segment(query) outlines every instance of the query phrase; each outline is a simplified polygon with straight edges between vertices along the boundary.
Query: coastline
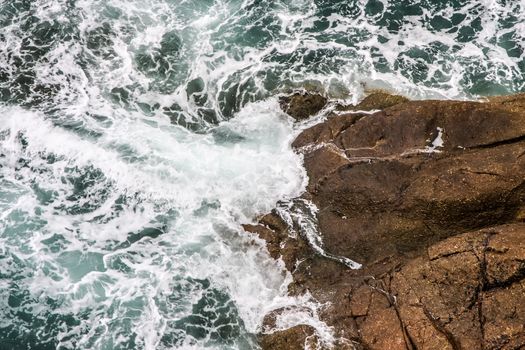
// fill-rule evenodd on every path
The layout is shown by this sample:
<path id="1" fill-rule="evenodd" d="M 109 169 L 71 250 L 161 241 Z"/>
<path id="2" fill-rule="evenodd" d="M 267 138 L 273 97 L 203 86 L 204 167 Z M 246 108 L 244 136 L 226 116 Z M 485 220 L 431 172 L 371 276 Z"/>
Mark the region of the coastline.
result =
<path id="1" fill-rule="evenodd" d="M 525 345 L 525 279 L 525 94 L 497 97 L 484 102 L 447 101 L 409 101 L 402 97 L 375 92 L 356 106 L 340 107 L 323 121 L 303 131 L 291 145 L 302 154 L 309 181 L 306 193 L 292 203 L 296 220 L 285 220 L 277 209 L 261 218 L 258 225 L 246 225 L 245 230 L 264 238 L 271 257 L 282 260 L 295 280 L 289 287 L 290 295 L 301 295 L 307 292 L 325 306 L 320 318 L 334 329 L 337 349 L 508 349 Z M 260 341 L 263 349 L 282 349 L 325 348 L 316 338 L 315 329 L 305 325 L 274 333 L 271 326 L 282 310 L 267 315 Z M 281 108 L 296 119 L 306 119 L 322 110 L 328 100 L 315 95 L 296 94 L 282 100 Z M 319 237 L 310 237 L 300 215 L 313 216 Z M 350 259 L 363 265 L 362 269 L 352 269 L 340 259 Z M 314 213 L 305 211 L 310 202 L 318 211 Z M 500 305 L 505 305 L 506 310 L 499 312 Z M 315 245 L 321 244 L 322 252 Z"/>

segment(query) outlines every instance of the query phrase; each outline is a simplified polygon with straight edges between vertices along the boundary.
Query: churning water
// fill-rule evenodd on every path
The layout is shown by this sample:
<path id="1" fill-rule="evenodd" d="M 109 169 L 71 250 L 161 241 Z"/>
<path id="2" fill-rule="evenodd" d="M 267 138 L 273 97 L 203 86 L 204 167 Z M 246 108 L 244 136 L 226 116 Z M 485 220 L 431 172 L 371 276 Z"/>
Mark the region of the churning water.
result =
<path id="1" fill-rule="evenodd" d="M 316 318 L 316 301 L 285 296 L 290 278 L 281 265 L 267 256 L 264 246 L 242 231 L 241 225 L 274 207 L 277 201 L 295 197 L 303 191 L 306 180 L 300 157 L 288 147 L 298 129 L 279 110 L 276 95 L 298 88 L 314 89 L 334 98 L 359 99 L 367 89 L 383 88 L 412 97 L 467 98 L 525 90 L 525 0 L 139 0 L 0 0 L 0 349 L 157 349 L 179 348 L 257 349 L 255 338 L 265 313 L 282 306 L 299 305 L 306 312 L 283 316 L 279 328 L 301 323 L 314 325 L 328 344 L 331 340 L 330 329 Z"/>

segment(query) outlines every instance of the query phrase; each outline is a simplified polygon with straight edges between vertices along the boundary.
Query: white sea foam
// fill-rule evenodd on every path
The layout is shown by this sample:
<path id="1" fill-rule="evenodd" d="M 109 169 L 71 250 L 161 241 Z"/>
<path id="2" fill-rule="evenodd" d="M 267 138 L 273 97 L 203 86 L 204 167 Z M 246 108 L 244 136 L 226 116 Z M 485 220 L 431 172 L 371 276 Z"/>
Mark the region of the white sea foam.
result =
<path id="1" fill-rule="evenodd" d="M 91 307 L 104 310 L 91 317 L 88 324 L 93 328 L 101 327 L 118 316 L 108 314 L 110 308 L 143 297 L 145 305 L 137 305 L 143 314 L 133 320 L 134 328 L 146 348 L 155 348 L 169 318 L 177 318 L 189 310 L 171 314 L 155 305 L 154 299 L 171 292 L 174 277 L 190 277 L 196 279 L 208 279 L 228 292 L 235 302 L 247 330 L 255 333 L 265 313 L 283 305 L 295 305 L 298 301 L 286 296 L 286 285 L 290 280 L 278 265 L 269 258 L 259 244 L 253 245 L 250 238 L 241 233 L 239 223 L 250 221 L 257 214 L 269 211 L 277 200 L 298 195 L 304 188 L 304 174 L 298 157 L 288 149 L 292 132 L 290 122 L 278 112 L 275 100 L 247 106 L 239 117 L 219 126 L 243 136 L 242 145 L 214 142 L 211 134 L 201 135 L 191 134 L 178 127 L 152 127 L 138 119 L 127 119 L 96 142 L 84 140 L 55 126 L 40 115 L 18 109 L 3 109 L 1 115 L 3 129 L 10 132 L 2 142 L 4 178 L 23 188 L 36 183 L 41 190 L 56 193 L 51 205 L 44 205 L 28 190 L 2 214 L 5 218 L 15 211 L 28 216 L 27 220 L 40 220 L 46 223 L 36 231 L 27 234 L 25 251 L 9 244 L 10 237 L 3 237 L 2 245 L 14 254 L 26 259 L 37 270 L 28 282 L 32 294 L 64 299 L 64 311 L 79 313 Z M 100 169 L 105 178 L 90 189 L 99 208 L 86 214 L 68 215 L 55 208 L 69 205 L 67 195 L 71 193 L 71 184 L 62 181 L 71 167 Z M 124 242 L 129 234 L 149 225 L 153 217 L 167 209 L 176 210 L 175 218 L 169 220 L 167 231 L 155 240 L 144 239 L 124 248 L 115 250 L 112 241 Z M 44 242 L 55 235 L 62 235 L 67 242 L 61 254 L 52 254 Z M 130 162 L 118 154 L 118 147 L 131 140 L 135 157 L 144 161 Z M 115 214 L 114 203 L 119 196 L 133 197 L 134 193 L 139 195 L 125 209 Z M 95 341 L 99 346 L 115 341 L 113 332 L 109 329 Z M 132 272 L 126 273 L 112 268 L 112 261 L 120 257 Z M 206 202 L 218 204 L 202 217 L 193 215 Z M 99 265 L 83 268 L 76 259 L 100 259 Z M 27 159 L 29 168 L 18 169 L 15 162 L 22 158 Z M 83 334 L 79 344 L 87 345 L 95 334 Z M 100 189 L 108 189 L 111 193 L 104 199 L 100 197 Z M 52 154 L 57 160 L 49 165 L 45 158 Z M 41 169 L 42 174 L 33 174 L 32 168 Z M 21 135 L 28 144 L 25 148 L 20 142 Z M 54 273 L 46 272 L 45 266 L 53 267 Z M 40 213 L 35 219 L 30 218 L 35 210 Z M 2 226 L 9 226 L 9 220 L 4 220 Z"/>
<path id="2" fill-rule="evenodd" d="M 274 309 L 288 307 L 278 320 L 279 329 L 301 324 L 314 325 L 326 345 L 334 342 L 330 328 L 318 320 L 316 302 L 309 297 L 291 298 L 285 295 L 290 278 L 281 264 L 270 259 L 261 243 L 243 233 L 240 225 L 273 208 L 278 200 L 294 198 L 305 188 L 306 177 L 299 158 L 288 147 L 296 132 L 272 96 L 299 87 L 316 89 L 334 98 L 356 102 L 370 89 L 390 89 L 412 98 L 476 98 L 478 93 L 511 92 L 525 89 L 523 75 L 525 23 L 522 18 L 506 23 L 525 8 L 525 1 L 472 1 L 460 7 L 437 2 L 420 16 L 404 16 L 397 30 L 380 23 L 394 12 L 397 3 L 384 0 L 378 13 L 367 13 L 367 0 L 348 2 L 224 0 L 209 1 L 35 0 L 17 14 L 9 0 L 1 4 L 0 60 L 2 106 L 0 112 L 0 270 L 9 277 L 0 280 L 0 312 L 2 325 L 14 325 L 22 332 L 30 332 L 34 321 L 72 315 L 77 323 L 59 318 L 49 330 L 36 329 L 42 339 L 57 340 L 66 348 L 204 348 L 253 348 L 251 333 L 258 331 L 264 315 Z M 288 221 L 301 221 L 311 244 L 327 256 L 312 219 L 316 209 L 286 212 Z M 455 14 L 465 17 L 453 29 L 432 29 L 431 17 L 441 16 L 449 21 Z M 460 28 L 479 27 L 469 40 L 459 40 Z M 430 149 L 438 152 L 444 131 L 440 130 Z M 15 315 L 23 310 L 33 315 L 29 325 Z M 232 332 L 221 345 L 218 333 L 226 328 Z M 476 86 L 478 79 L 490 87 Z M 23 105 L 26 109 L 6 105 Z"/>

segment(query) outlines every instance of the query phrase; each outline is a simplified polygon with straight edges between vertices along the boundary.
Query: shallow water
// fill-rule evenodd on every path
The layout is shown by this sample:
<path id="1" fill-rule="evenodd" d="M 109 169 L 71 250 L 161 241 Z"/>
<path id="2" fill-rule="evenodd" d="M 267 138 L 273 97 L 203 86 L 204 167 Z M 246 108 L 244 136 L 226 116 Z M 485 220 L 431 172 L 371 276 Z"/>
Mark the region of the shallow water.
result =
<path id="1" fill-rule="evenodd" d="M 471 98 L 525 91 L 525 0 L 432 1 L 428 0 L 382 0 L 310 1 L 240 0 L 161 1 L 3 0 L 0 4 L 0 349 L 157 349 L 180 348 L 252 349 L 264 315 L 274 308 L 297 305 L 297 312 L 284 315 L 278 323 L 279 328 L 301 323 L 314 325 L 327 343 L 333 341 L 329 328 L 316 318 L 318 304 L 308 298 L 287 298 L 285 289 L 291 278 L 280 263 L 269 259 L 261 242 L 254 242 L 240 226 L 304 191 L 306 176 L 299 157 L 288 146 L 299 129 L 279 109 L 276 95 L 298 88 L 314 89 L 334 99 L 359 100 L 367 90 L 382 88 L 414 98 Z"/>

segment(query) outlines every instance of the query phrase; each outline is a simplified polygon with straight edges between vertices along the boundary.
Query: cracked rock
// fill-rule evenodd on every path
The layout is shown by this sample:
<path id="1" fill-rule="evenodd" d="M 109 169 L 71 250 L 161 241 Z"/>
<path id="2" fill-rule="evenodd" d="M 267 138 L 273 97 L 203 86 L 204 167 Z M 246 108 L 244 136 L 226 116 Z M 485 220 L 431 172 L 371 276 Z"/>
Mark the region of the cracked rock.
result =
<path id="1" fill-rule="evenodd" d="M 317 227 L 322 237 L 325 255 L 348 258 L 364 264 L 361 270 L 352 270 L 333 259 L 328 259 L 315 252 L 302 235 L 291 235 L 286 223 L 276 211 L 264 216 L 258 225 L 246 225 L 246 229 L 266 240 L 271 257 L 282 259 L 294 277 L 288 292 L 293 295 L 308 293 L 326 306 L 320 311 L 320 318 L 333 329 L 335 336 L 363 349 L 519 349 L 525 345 L 525 158 L 525 94 L 493 98 L 486 102 L 442 101 L 409 101 L 397 98 L 375 97 L 382 111 L 332 114 L 326 120 L 303 131 L 292 145 L 303 156 L 310 183 L 301 199 L 311 201 L 317 208 Z M 287 341 L 285 349 L 295 349 L 290 342 L 297 337 L 300 349 L 304 347 L 304 328 L 296 328 L 292 331 L 282 330 L 260 336 L 263 349 L 278 349 L 281 337 Z M 288 99 L 286 108 L 293 108 L 293 99 Z"/>

